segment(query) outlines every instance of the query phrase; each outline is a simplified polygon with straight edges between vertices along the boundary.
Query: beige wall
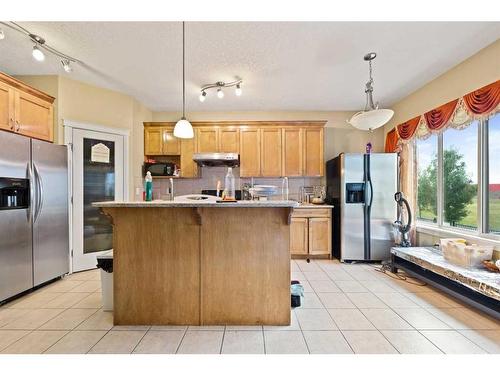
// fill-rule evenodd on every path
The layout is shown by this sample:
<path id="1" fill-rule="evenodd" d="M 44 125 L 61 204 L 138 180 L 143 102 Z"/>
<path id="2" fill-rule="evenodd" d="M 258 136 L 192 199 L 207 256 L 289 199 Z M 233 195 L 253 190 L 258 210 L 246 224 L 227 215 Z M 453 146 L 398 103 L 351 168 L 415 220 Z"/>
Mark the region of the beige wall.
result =
<path id="1" fill-rule="evenodd" d="M 486 85 L 494 82 L 500 79 L 500 39 L 496 42 L 484 48 L 474 55 L 396 103 L 392 108 L 395 112 L 393 119 L 385 126 L 385 134 L 397 125 L 410 119 Z"/>
<path id="2" fill-rule="evenodd" d="M 141 166 L 143 162 L 143 121 L 152 121 L 152 112 L 135 99 L 125 94 L 91 85 L 62 76 L 16 76 L 21 80 L 32 86 L 48 93 L 56 98 L 55 107 L 54 142 L 62 144 L 64 141 L 63 120 L 69 120 L 116 128 L 127 129 L 129 133 L 129 195 L 133 196 L 135 181 L 142 180 Z"/>

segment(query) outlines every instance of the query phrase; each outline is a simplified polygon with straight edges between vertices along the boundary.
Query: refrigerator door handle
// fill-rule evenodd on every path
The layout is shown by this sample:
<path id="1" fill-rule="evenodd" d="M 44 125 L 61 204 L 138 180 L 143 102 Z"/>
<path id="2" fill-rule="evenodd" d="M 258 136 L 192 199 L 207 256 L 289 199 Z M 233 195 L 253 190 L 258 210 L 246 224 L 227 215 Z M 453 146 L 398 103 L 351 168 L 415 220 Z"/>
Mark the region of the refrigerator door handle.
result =
<path id="1" fill-rule="evenodd" d="M 371 207 L 373 202 L 373 186 L 371 178 L 367 181 L 369 182 L 370 190 L 370 198 L 368 206 Z"/>
<path id="2" fill-rule="evenodd" d="M 35 163 L 33 163 L 34 170 L 34 174 L 37 186 L 37 205 L 35 213 L 33 223 L 34 221 L 35 223 L 39 216 L 43 206 L 43 185 L 40 174 L 37 167 Z"/>
<path id="3" fill-rule="evenodd" d="M 35 186 L 34 188 L 35 183 L 33 173 L 33 171 L 30 163 L 28 163 L 27 168 L 28 177 L 29 183 L 30 196 L 30 200 L 27 213 L 27 219 L 29 222 L 32 221 L 33 214 L 35 205 L 36 204 L 35 193 Z"/>

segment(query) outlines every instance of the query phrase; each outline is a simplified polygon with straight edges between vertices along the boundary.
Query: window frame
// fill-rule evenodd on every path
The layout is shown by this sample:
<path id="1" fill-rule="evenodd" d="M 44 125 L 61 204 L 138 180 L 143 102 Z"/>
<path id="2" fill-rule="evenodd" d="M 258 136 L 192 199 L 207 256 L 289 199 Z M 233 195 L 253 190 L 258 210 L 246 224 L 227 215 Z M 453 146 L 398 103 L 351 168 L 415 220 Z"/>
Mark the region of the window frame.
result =
<path id="1" fill-rule="evenodd" d="M 436 223 L 420 220 L 415 216 L 416 228 L 425 228 L 431 231 L 447 232 L 483 238 L 496 241 L 500 241 L 500 235 L 489 232 L 489 138 L 489 118 L 476 120 L 478 123 L 477 172 L 478 170 L 477 195 L 477 217 L 478 221 L 476 230 L 468 230 L 463 228 L 448 226 L 443 224 L 444 202 L 444 197 L 443 184 L 444 180 L 443 171 L 443 154 L 444 150 L 443 145 L 443 132 L 437 133 L 437 195 L 436 199 L 437 205 L 437 219 Z M 414 142 L 415 152 L 414 154 L 416 158 L 418 154 L 417 149 L 416 139 L 415 138 Z M 418 177 L 416 181 L 415 191 L 418 192 Z M 418 158 L 416 161 L 418 167 Z"/>

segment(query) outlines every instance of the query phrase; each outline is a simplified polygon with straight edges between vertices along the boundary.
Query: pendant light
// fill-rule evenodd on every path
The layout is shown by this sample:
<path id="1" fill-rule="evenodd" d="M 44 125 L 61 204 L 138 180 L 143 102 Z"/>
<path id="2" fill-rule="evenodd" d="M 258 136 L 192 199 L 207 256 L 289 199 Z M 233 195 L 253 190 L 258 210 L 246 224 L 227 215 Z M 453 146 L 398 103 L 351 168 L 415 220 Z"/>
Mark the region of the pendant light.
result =
<path id="1" fill-rule="evenodd" d="M 369 62 L 369 80 L 366 84 L 365 92 L 366 94 L 366 103 L 364 111 L 360 111 L 353 115 L 351 119 L 346 122 L 361 130 L 367 130 L 371 131 L 384 125 L 394 116 L 394 111 L 387 109 L 378 109 L 378 103 L 374 105 L 373 98 L 373 88 L 372 67 L 372 61 L 376 58 L 377 54 L 373 52 L 365 55 L 364 60 Z"/>
<path id="2" fill-rule="evenodd" d="M 183 46 L 182 52 L 183 50 L 183 63 L 182 67 L 183 73 L 182 72 L 183 80 L 183 105 L 182 116 L 180 120 L 176 124 L 174 128 L 173 135 L 178 138 L 193 138 L 194 136 L 193 128 L 190 122 L 186 120 L 185 113 L 185 23 L 183 20 L 182 24 Z"/>

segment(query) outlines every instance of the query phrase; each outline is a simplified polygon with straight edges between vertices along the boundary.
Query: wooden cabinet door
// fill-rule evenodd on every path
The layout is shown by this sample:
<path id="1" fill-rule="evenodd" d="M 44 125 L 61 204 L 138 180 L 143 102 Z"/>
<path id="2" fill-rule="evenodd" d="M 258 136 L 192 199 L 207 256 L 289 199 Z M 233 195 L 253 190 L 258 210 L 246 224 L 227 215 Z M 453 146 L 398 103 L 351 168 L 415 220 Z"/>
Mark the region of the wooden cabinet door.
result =
<path id="1" fill-rule="evenodd" d="M 282 131 L 282 175 L 287 177 L 302 176 L 303 174 L 303 133 L 302 129 L 290 129 L 284 128 Z"/>
<path id="2" fill-rule="evenodd" d="M 32 137 L 48 141 L 53 141 L 53 108 L 52 104 L 28 93 L 15 90 L 15 130 L 21 134 Z"/>
<path id="3" fill-rule="evenodd" d="M 4 83 L 0 82 L 0 128 L 3 129 L 13 131 L 15 130 L 14 123 L 15 125 L 14 118 L 15 115 L 14 110 L 14 90 L 9 86 Z"/>
<path id="4" fill-rule="evenodd" d="M 153 155 L 162 155 L 162 128 L 156 127 L 149 127 L 144 129 L 144 153 L 146 156 Z"/>
<path id="5" fill-rule="evenodd" d="M 195 151 L 199 153 L 208 152 L 219 152 L 218 143 L 218 128 L 208 128 L 202 127 L 197 129 L 197 151 Z"/>
<path id="6" fill-rule="evenodd" d="M 308 235 L 309 249 L 309 253 L 313 255 L 329 255 L 331 252 L 331 222 L 330 218 L 309 218 L 309 231 Z"/>
<path id="7" fill-rule="evenodd" d="M 218 151 L 224 153 L 239 153 L 239 129 L 224 128 L 220 128 L 218 138 L 219 144 Z"/>
<path id="8" fill-rule="evenodd" d="M 162 134 L 162 154 L 165 155 L 180 155 L 181 144 L 180 139 L 174 136 L 173 133 L 173 129 L 163 129 Z"/>
<path id="9" fill-rule="evenodd" d="M 263 128 L 261 131 L 261 176 L 272 177 L 277 177 L 281 176 L 282 168 L 282 155 L 281 128 Z"/>
<path id="10" fill-rule="evenodd" d="M 323 176 L 324 167 L 323 158 L 323 129 L 304 129 L 304 176 Z"/>
<path id="11" fill-rule="evenodd" d="M 296 218 L 292 217 L 290 227 L 290 253 L 293 255 L 304 255 L 308 253 L 308 218 Z"/>
<path id="12" fill-rule="evenodd" d="M 240 177 L 246 177 L 259 176 L 260 174 L 260 129 L 240 129 Z"/>
<path id="13" fill-rule="evenodd" d="M 180 142 L 181 151 L 180 149 L 180 165 L 181 171 L 180 173 L 181 177 L 198 177 L 198 168 L 197 164 L 193 160 L 193 153 L 195 152 L 196 142 L 196 137 L 191 139 L 182 139 Z"/>

